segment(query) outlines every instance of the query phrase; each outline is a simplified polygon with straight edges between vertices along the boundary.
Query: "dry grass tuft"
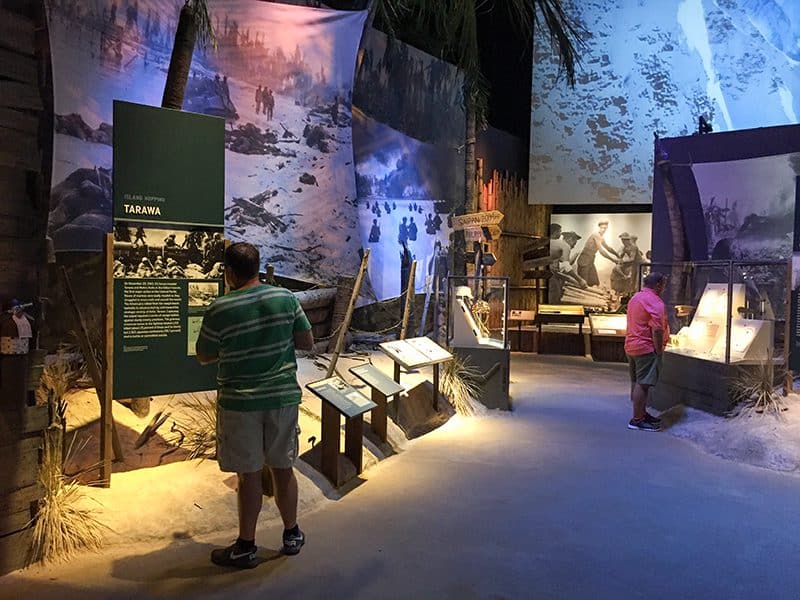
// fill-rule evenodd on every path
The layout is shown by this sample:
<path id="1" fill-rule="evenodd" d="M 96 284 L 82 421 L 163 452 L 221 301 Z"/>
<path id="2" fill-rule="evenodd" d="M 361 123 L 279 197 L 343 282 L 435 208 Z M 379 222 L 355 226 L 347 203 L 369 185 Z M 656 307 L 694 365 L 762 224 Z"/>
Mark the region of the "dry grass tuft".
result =
<path id="1" fill-rule="evenodd" d="M 109 529 L 97 519 L 94 511 L 80 507 L 85 497 L 78 483 L 66 477 L 63 472 L 63 459 L 71 454 L 73 448 L 71 443 L 66 455 L 62 458 L 62 432 L 59 424 L 55 424 L 45 431 L 43 458 L 39 473 L 39 478 L 45 489 L 45 496 L 40 502 L 34 525 L 31 557 L 33 561 L 51 562 L 67 560 L 81 550 L 100 548 L 105 534 Z"/>
<path id="2" fill-rule="evenodd" d="M 180 444 L 188 453 L 187 460 L 198 458 L 214 458 L 216 454 L 216 436 L 217 406 L 216 395 L 213 391 L 205 393 L 188 393 L 181 398 L 180 405 L 186 408 L 191 412 L 191 416 L 187 415 L 175 419 L 175 427 L 183 437 Z"/>
<path id="3" fill-rule="evenodd" d="M 68 358 L 64 352 L 59 352 L 54 361 L 44 367 L 35 395 L 37 404 L 42 405 L 53 402 L 59 413 L 65 406 L 64 396 L 74 385 L 80 376 L 80 368 Z"/>
<path id="4" fill-rule="evenodd" d="M 484 408 L 478 401 L 482 394 L 482 388 L 481 384 L 483 379 L 481 371 L 470 363 L 468 359 L 455 355 L 453 360 L 446 363 L 442 371 L 440 384 L 442 392 L 448 399 L 458 414 L 465 416 L 472 416 L 486 412 Z"/>
<path id="5" fill-rule="evenodd" d="M 776 389 L 775 380 L 783 380 L 786 373 L 784 367 L 778 367 L 777 372 L 770 353 L 767 359 L 754 367 L 742 368 L 738 370 L 737 374 L 730 384 L 731 400 L 733 407 L 729 414 L 731 416 L 742 416 L 754 413 L 763 414 L 770 414 L 781 419 L 783 410 L 785 410 L 784 399 L 780 391 Z"/>

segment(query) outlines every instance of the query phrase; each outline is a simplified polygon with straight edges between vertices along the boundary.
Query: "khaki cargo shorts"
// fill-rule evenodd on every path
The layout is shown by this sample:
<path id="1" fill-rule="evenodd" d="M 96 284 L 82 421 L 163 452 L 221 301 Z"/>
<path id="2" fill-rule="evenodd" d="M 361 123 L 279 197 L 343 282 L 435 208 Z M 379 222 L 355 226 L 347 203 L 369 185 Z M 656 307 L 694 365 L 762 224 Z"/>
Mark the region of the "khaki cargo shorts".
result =
<path id="1" fill-rule="evenodd" d="M 217 422 L 217 459 L 222 472 L 249 473 L 261 471 L 264 466 L 281 469 L 292 467 L 298 455 L 298 438 L 300 431 L 298 424 L 298 416 L 299 404 L 276 409 L 249 411 L 234 411 L 218 407 Z"/>
<path id="2" fill-rule="evenodd" d="M 655 386 L 659 379 L 662 357 L 654 352 L 648 354 L 636 356 L 627 355 L 631 382 L 649 386 Z"/>

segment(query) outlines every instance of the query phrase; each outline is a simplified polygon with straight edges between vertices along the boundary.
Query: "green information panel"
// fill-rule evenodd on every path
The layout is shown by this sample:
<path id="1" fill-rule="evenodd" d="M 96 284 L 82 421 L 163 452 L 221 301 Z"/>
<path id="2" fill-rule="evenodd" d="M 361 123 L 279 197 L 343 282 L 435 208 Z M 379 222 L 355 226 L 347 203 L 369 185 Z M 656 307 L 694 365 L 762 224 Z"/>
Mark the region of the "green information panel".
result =
<path id="1" fill-rule="evenodd" d="M 224 122 L 218 118 L 115 101 L 114 109 L 114 282 L 113 398 L 127 398 L 216 389 L 216 365 L 202 366 L 196 360 L 195 345 L 206 309 L 223 292 Z"/>
<path id="2" fill-rule="evenodd" d="M 114 169 L 113 196 L 115 221 L 120 219 L 165 224 L 223 226 L 224 196 L 224 120 L 215 117 L 118 101 L 114 101 L 113 157 Z"/>
<path id="3" fill-rule="evenodd" d="M 330 378 L 307 384 L 306 387 L 322 399 L 330 404 L 345 417 L 352 418 L 378 407 L 375 403 L 338 377 Z"/>

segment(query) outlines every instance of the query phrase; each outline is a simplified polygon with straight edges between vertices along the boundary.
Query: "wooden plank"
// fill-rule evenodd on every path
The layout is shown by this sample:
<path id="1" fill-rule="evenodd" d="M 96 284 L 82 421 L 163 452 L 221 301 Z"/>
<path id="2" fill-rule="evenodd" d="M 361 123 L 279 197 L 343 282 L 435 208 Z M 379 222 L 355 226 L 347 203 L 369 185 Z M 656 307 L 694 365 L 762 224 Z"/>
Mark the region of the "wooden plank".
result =
<path id="1" fill-rule="evenodd" d="M 32 515 L 30 507 L 28 507 L 23 510 L 12 513 L 0 513 L 0 535 L 5 535 L 20 531 L 27 527 L 31 523 Z"/>
<path id="2" fill-rule="evenodd" d="M 0 127 L 4 127 L 11 130 L 23 132 L 34 136 L 38 135 L 39 125 L 39 120 L 38 116 L 10 108 L 0 107 Z"/>
<path id="3" fill-rule="evenodd" d="M 4 166 L 0 166 L 0 187 L 4 198 L 9 198 L 13 200 L 28 196 L 28 177 L 25 171 Z M 24 215 L 31 214 L 27 206 L 22 209 L 18 208 L 18 202 L 7 202 L 5 201 L 0 204 L 0 213 L 7 214 Z"/>
<path id="4" fill-rule="evenodd" d="M 43 106 L 39 87 L 28 84 L 10 81 L 0 80 L 0 105 L 7 107 L 39 111 L 43 111 Z"/>
<path id="5" fill-rule="evenodd" d="M 34 217 L 25 218 L 8 216 L 0 213 L 0 238 L 31 238 L 36 234 L 37 226 L 36 221 Z"/>
<path id="6" fill-rule="evenodd" d="M 35 22 L 4 9 L 0 9 L 0 46 L 30 56 L 34 56 L 36 48 L 35 41 Z"/>
<path id="7" fill-rule="evenodd" d="M 39 454 L 42 443 L 41 438 L 28 438 L 16 444 L 0 447 L 0 472 L 3 476 L 0 480 L 0 493 L 7 493 L 11 491 L 33 485 L 38 481 Z"/>
<path id="8" fill-rule="evenodd" d="M 34 262 L 36 258 L 35 254 L 41 245 L 40 240 L 0 240 L 0 256 L 4 259 L 21 259 L 27 263 L 27 267 L 30 268 L 30 264 Z"/>
<path id="9" fill-rule="evenodd" d="M 9 514 L 29 509 L 31 504 L 43 498 L 45 491 L 43 485 L 38 481 L 34 484 L 4 495 L 0 495 L 0 514 Z"/>
<path id="10" fill-rule="evenodd" d="M 28 434 L 39 432 L 47 428 L 49 424 L 49 409 L 47 405 L 40 406 L 24 407 L 20 410 L 10 410 L 5 408 L 0 415 L 0 445 L 8 445 L 13 443 Z"/>
<path id="11" fill-rule="evenodd" d="M 28 266 L 18 264 L 14 265 L 10 265 L 0 260 L 0 298 L 6 299 L 10 299 L 12 290 L 15 295 L 24 298 L 32 297 L 35 293 L 36 271 Z"/>
<path id="12" fill-rule="evenodd" d="M 113 234 L 106 234 L 104 255 L 105 263 L 105 301 L 103 311 L 103 320 L 105 324 L 104 341 L 104 357 L 102 374 L 101 428 L 100 437 L 100 455 L 101 467 L 100 472 L 101 484 L 110 488 L 112 469 L 112 456 L 122 461 L 122 451 L 117 438 L 113 413 L 114 321 L 114 292 L 113 271 L 114 253 L 113 255 L 114 238 Z"/>
<path id="13" fill-rule="evenodd" d="M 20 82 L 38 86 L 38 81 L 37 62 L 35 58 L 0 48 L 0 76 Z"/>
<path id="14" fill-rule="evenodd" d="M 0 127 L 0 164 L 13 167 L 22 168 L 35 171 L 39 170 L 41 166 L 41 158 L 38 141 L 36 136 L 6 128 Z"/>
<path id="15" fill-rule="evenodd" d="M 29 561 L 29 549 L 31 545 L 33 537 L 33 529 L 29 527 L 21 531 L 7 536 L 0 537 L 0 574 L 4 574 L 14 570 L 20 569 L 28 565 Z"/>

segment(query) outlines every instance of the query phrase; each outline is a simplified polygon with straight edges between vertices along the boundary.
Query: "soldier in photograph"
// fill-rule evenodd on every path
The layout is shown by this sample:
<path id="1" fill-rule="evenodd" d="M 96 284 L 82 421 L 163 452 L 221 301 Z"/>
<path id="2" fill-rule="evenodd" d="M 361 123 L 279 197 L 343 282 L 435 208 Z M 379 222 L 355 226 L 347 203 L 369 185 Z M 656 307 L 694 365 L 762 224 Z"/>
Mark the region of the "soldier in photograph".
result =
<path id="1" fill-rule="evenodd" d="M 608 228 L 608 221 L 602 221 L 598 223 L 598 230 L 590 235 L 586 241 L 580 254 L 577 259 L 577 274 L 590 286 L 598 286 L 600 282 L 598 273 L 595 262 L 598 251 L 602 256 L 616 264 L 619 259 L 618 253 L 605 242 L 604 235 Z"/>

